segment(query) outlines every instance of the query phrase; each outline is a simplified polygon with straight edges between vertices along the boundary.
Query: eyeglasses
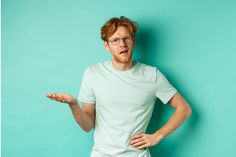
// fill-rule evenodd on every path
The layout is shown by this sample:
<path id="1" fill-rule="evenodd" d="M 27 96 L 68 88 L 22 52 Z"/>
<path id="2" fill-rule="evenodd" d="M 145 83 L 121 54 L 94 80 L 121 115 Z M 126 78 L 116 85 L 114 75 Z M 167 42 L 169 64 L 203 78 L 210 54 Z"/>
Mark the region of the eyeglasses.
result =
<path id="1" fill-rule="evenodd" d="M 115 38 L 111 40 L 108 41 L 114 46 L 118 46 L 120 44 L 121 40 L 126 44 L 130 44 L 131 43 L 133 39 L 130 37 L 125 37 L 121 38 Z"/>

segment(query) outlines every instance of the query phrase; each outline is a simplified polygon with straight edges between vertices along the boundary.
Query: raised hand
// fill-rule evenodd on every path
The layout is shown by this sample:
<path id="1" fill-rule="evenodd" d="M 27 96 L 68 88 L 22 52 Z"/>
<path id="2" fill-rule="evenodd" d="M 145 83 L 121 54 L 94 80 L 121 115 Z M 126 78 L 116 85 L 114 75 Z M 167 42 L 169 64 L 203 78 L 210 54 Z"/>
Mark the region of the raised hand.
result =
<path id="1" fill-rule="evenodd" d="M 72 96 L 70 94 L 62 93 L 61 94 L 55 93 L 50 93 L 52 94 L 47 94 L 46 96 L 51 99 L 62 103 L 66 103 L 72 105 L 74 105 L 78 103 L 76 99 Z"/>

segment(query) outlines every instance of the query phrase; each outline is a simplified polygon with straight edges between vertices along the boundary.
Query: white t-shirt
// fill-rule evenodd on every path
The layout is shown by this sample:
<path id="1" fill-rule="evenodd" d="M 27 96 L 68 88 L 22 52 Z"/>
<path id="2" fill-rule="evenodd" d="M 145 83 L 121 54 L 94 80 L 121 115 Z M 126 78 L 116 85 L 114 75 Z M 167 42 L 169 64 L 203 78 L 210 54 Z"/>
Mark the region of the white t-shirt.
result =
<path id="1" fill-rule="evenodd" d="M 150 153 L 148 149 L 139 150 L 129 145 L 131 135 L 142 133 L 145 133 L 150 119 L 151 117 L 156 99 L 158 98 L 165 104 L 170 100 L 177 91 L 168 81 L 162 73 L 154 67 L 138 62 L 134 61 L 135 63 L 130 70 L 122 71 L 116 70 L 113 66 L 111 60 L 109 60 L 90 66 L 86 69 L 83 77 L 78 99 L 82 102 L 91 104 L 95 104 L 96 110 L 96 114 L 94 134 L 94 145 L 91 153 L 91 157 L 151 157 Z"/>

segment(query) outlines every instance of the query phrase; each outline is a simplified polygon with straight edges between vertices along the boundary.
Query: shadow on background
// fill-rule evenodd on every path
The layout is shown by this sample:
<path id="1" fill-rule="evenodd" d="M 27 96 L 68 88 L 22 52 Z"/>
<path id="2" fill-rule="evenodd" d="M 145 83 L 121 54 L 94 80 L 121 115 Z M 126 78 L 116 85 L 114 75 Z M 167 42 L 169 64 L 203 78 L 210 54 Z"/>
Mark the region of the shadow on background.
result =
<path id="1" fill-rule="evenodd" d="M 156 62 L 153 59 L 158 57 L 156 52 L 158 51 L 159 43 L 160 45 L 161 41 L 159 41 L 159 34 L 155 28 L 147 27 L 141 27 L 136 36 L 136 42 L 135 49 L 134 58 L 141 62 L 145 63 L 146 64 L 152 65 Z"/>
<path id="2" fill-rule="evenodd" d="M 177 131 L 174 132 L 165 138 L 157 145 L 149 148 L 151 153 L 153 157 L 159 156 L 170 157 L 174 157 L 176 152 L 180 149 L 183 150 L 188 148 L 188 143 L 191 142 L 191 137 L 194 131 L 195 133 L 198 127 L 197 125 L 199 122 L 199 118 L 197 110 L 195 107 L 195 103 L 193 99 L 191 99 L 192 96 L 185 94 L 181 91 L 181 87 L 171 74 L 165 73 L 166 76 L 171 83 L 181 94 L 189 103 L 192 108 L 192 114 L 187 121 L 183 124 L 184 128 L 181 132 Z M 160 60 L 163 55 L 160 51 L 160 48 L 163 44 L 161 39 L 165 36 L 160 29 L 158 32 L 158 27 L 152 25 L 148 25 L 148 26 L 141 28 L 138 33 L 136 39 L 136 51 L 134 55 L 137 60 L 150 65 L 157 66 L 157 59 Z M 157 100 L 153 112 L 150 122 L 147 129 L 147 133 L 151 134 L 155 132 L 163 126 L 168 120 L 175 110 L 169 105 L 165 105 L 159 100 Z"/>

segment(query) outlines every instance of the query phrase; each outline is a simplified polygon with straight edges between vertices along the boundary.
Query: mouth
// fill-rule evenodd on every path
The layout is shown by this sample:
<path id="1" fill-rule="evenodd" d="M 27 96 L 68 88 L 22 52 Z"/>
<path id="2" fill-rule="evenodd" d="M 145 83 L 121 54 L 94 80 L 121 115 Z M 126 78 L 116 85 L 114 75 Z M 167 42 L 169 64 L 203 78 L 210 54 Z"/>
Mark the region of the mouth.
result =
<path id="1" fill-rule="evenodd" d="M 119 54 L 128 54 L 128 50 L 123 50 L 122 52 L 121 50 Z"/>

